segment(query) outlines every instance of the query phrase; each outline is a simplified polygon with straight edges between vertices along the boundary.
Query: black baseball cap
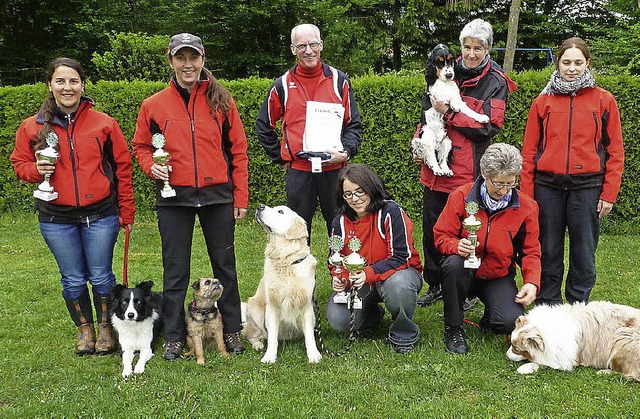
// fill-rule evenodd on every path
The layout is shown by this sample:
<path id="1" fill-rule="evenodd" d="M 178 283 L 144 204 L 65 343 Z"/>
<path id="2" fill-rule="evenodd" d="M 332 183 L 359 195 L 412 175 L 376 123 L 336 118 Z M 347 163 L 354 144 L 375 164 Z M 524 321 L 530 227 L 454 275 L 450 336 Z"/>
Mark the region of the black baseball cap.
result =
<path id="1" fill-rule="evenodd" d="M 187 47 L 191 48 L 195 50 L 201 55 L 205 56 L 205 50 L 203 46 L 201 38 L 197 36 L 187 33 L 182 33 L 173 36 L 170 41 L 168 48 L 169 54 L 173 56 L 182 48 Z"/>

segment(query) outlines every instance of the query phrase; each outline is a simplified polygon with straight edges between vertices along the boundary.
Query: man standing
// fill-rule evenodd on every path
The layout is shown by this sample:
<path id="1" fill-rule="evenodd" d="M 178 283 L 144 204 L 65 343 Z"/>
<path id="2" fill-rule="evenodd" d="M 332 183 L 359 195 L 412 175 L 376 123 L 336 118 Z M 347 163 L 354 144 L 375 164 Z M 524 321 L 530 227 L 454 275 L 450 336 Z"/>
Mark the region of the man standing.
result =
<path id="1" fill-rule="evenodd" d="M 359 112 L 355 102 L 349 79 L 343 72 L 322 62 L 320 56 L 323 46 L 319 29 L 313 24 L 302 24 L 293 28 L 291 34 L 291 53 L 297 57 L 297 64 L 275 80 L 259 112 L 256 123 L 256 131 L 258 139 L 273 163 L 284 165 L 286 169 L 287 206 L 296 212 L 306 221 L 310 241 L 312 220 L 318 201 L 327 226 L 327 232 L 331 230 L 331 223 L 336 214 L 335 192 L 338 170 L 346 165 L 348 160 L 356 155 L 361 139 L 362 128 Z M 277 120 L 281 120 L 282 141 L 278 139 L 275 129 Z M 327 114 L 334 115 L 334 120 L 325 118 Z"/>

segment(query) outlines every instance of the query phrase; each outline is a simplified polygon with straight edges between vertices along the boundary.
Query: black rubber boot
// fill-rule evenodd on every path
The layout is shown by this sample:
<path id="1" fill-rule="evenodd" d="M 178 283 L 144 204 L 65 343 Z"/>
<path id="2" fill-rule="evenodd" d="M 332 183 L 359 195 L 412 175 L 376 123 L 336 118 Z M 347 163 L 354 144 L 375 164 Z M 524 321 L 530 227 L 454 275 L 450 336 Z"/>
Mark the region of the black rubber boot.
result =
<path id="1" fill-rule="evenodd" d="M 81 356 L 95 353 L 95 345 L 96 341 L 91 303 L 88 292 L 86 290 L 78 299 L 71 299 L 65 298 L 65 303 L 71 317 L 78 329 L 78 333 L 76 355 Z"/>

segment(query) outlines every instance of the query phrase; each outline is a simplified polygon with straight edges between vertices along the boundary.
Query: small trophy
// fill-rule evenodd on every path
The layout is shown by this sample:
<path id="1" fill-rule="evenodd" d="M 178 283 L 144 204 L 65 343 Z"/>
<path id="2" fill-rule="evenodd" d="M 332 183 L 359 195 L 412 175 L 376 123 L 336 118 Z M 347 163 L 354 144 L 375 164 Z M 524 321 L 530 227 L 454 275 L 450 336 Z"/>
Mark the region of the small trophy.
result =
<path id="1" fill-rule="evenodd" d="M 473 249 L 470 254 L 466 259 L 464 263 L 464 268 L 475 269 L 479 268 L 481 261 L 480 259 L 476 257 L 475 250 L 478 240 L 476 233 L 481 227 L 483 222 L 474 216 L 478 211 L 478 204 L 473 201 L 466 203 L 465 208 L 466 212 L 470 214 L 468 217 L 464 219 L 462 223 L 463 227 L 469 234 L 467 238 L 471 242 Z"/>
<path id="2" fill-rule="evenodd" d="M 342 264 L 350 273 L 354 273 L 358 272 L 362 270 L 366 264 L 366 259 L 356 252 L 363 246 L 361 242 L 356 236 L 349 241 L 348 246 L 352 253 L 343 258 Z M 354 296 L 353 309 L 362 309 L 362 301 L 357 294 Z"/>
<path id="3" fill-rule="evenodd" d="M 163 149 L 163 147 L 166 143 L 166 139 L 162 133 L 153 134 L 151 142 L 156 149 L 152 157 L 154 162 L 164 167 L 165 167 L 171 158 L 170 154 Z M 176 192 L 170 185 L 168 180 L 164 180 L 164 185 L 160 193 L 163 198 L 176 197 Z"/>
<path id="4" fill-rule="evenodd" d="M 342 271 L 343 258 L 339 251 L 344 247 L 344 241 L 342 237 L 337 235 L 333 235 L 329 237 L 328 245 L 330 249 L 333 253 L 331 254 L 328 260 L 329 264 L 335 267 L 335 273 L 339 275 Z M 337 304 L 341 304 L 348 303 L 348 296 L 346 291 L 341 291 L 336 293 L 332 301 Z"/>
<path id="5" fill-rule="evenodd" d="M 45 140 L 48 146 L 48 147 L 35 152 L 36 159 L 40 161 L 44 160 L 54 165 L 60 156 L 55 147 L 58 145 L 58 135 L 52 131 L 47 134 Z M 38 189 L 34 191 L 33 196 L 44 201 L 51 201 L 57 199 L 59 192 L 55 192 L 53 187 L 49 181 L 51 174 L 44 174 L 44 181 L 38 185 Z"/>

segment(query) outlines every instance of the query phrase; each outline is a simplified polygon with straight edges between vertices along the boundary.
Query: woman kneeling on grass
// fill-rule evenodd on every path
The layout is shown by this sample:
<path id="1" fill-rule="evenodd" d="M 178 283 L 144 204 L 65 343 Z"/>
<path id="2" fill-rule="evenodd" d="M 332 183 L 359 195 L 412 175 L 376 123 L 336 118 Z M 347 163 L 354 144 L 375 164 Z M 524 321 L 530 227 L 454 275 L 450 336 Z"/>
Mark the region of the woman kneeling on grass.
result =
<path id="1" fill-rule="evenodd" d="M 16 134 L 16 145 L 10 159 L 19 178 L 27 182 L 41 182 L 49 177 L 51 187 L 39 187 L 35 208 L 38 212 L 40 230 L 57 263 L 61 275 L 62 293 L 71 317 L 78 328 L 77 355 L 109 353 L 115 351 L 116 343 L 108 317 L 109 293 L 116 280 L 112 267 L 113 252 L 120 227 L 133 225 L 135 212 L 132 179 L 132 164 L 127 143 L 117 122 L 107 115 L 92 109 L 94 101 L 83 95 L 85 79 L 80 63 L 70 58 L 58 58 L 51 63 L 47 75 L 48 96 L 37 114 L 23 121 Z M 91 282 L 98 325 L 98 336 L 96 341 L 91 302 L 86 282 Z M 58 160 L 54 163 L 41 158 L 53 149 L 57 150 Z"/>
<path id="2" fill-rule="evenodd" d="M 412 237 L 413 223 L 402 209 L 392 198 L 379 177 L 369 166 L 362 164 L 353 164 L 342 169 L 338 176 L 338 186 L 336 194 L 337 206 L 342 214 L 333 219 L 331 235 L 341 236 L 345 243 L 340 253 L 345 256 L 353 253 L 348 244 L 357 237 L 362 246 L 357 252 L 367 261 L 367 266 L 357 272 L 339 271 L 331 267 L 333 291 L 328 299 L 327 318 L 332 328 L 343 331 L 350 330 L 350 311 L 346 304 L 333 302 L 335 294 L 351 287 L 357 288 L 363 307 L 355 312 L 355 329 L 362 335 L 369 335 L 377 330 L 384 315 L 384 310 L 378 303 L 383 302 L 391 314 L 392 322 L 389 328 L 388 339 L 398 354 L 411 352 L 419 336 L 419 329 L 412 319 L 416 308 L 417 294 L 421 288 L 422 265 Z"/>

